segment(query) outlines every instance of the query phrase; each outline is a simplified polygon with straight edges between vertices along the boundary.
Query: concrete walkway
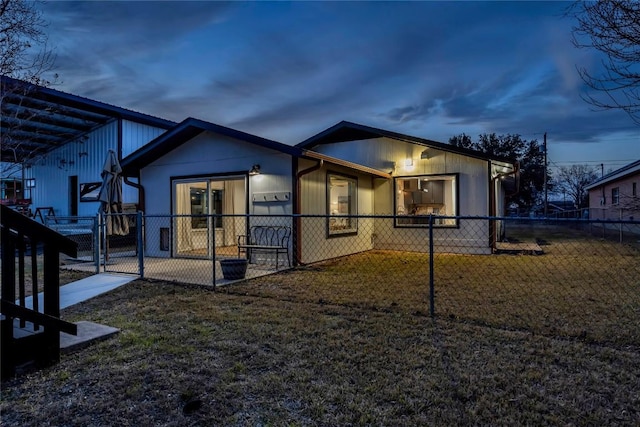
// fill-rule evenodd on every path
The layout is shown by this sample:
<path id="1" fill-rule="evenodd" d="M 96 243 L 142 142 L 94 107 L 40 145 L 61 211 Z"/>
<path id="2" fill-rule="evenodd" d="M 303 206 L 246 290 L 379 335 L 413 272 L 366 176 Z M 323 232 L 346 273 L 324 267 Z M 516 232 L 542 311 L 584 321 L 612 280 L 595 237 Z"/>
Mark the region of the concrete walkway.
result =
<path id="1" fill-rule="evenodd" d="M 61 309 L 77 304 L 117 288 L 136 279 L 138 276 L 102 273 L 79 280 L 60 287 L 60 305 Z M 76 322 L 78 334 L 75 336 L 60 332 L 60 346 L 63 353 L 73 351 L 85 347 L 94 341 L 107 338 L 119 332 L 119 329 L 87 321 Z M 40 332 L 35 331 L 31 323 L 27 323 L 26 328 L 19 328 L 19 322 L 16 318 L 14 325 L 14 337 L 19 337 Z M 25 306 L 33 308 L 33 297 L 26 297 Z M 38 305 L 41 312 L 43 305 L 43 296 L 41 292 L 38 296 Z"/>
<path id="2" fill-rule="evenodd" d="M 117 288 L 136 279 L 138 276 L 105 273 L 101 273 L 64 285 L 60 287 L 60 309 L 66 308 Z M 43 305 L 43 293 L 38 293 L 38 305 L 41 312 Z M 25 299 L 25 305 L 29 308 L 33 307 L 32 295 Z"/>

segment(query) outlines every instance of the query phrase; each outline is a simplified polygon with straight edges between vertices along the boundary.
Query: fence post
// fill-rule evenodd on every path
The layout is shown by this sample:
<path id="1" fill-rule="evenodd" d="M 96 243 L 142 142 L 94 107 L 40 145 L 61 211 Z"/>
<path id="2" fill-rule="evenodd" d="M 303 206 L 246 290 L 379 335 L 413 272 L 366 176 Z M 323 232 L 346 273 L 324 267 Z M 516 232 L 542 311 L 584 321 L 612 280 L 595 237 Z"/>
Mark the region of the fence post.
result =
<path id="1" fill-rule="evenodd" d="M 215 226 L 216 214 L 210 221 L 212 233 L 212 239 L 211 237 L 212 243 L 212 285 L 214 290 L 216 290 L 216 230 Z M 221 220 L 224 221 L 224 219 Z"/>
<path id="2" fill-rule="evenodd" d="M 96 271 L 96 275 L 100 273 L 100 261 L 101 245 L 101 241 L 100 237 L 101 231 L 100 213 L 98 213 L 94 219 L 94 258 Z"/>
<path id="3" fill-rule="evenodd" d="M 434 255 L 433 232 L 433 213 L 429 217 L 429 308 L 431 317 L 434 317 L 435 313 L 434 288 Z"/>
<path id="4" fill-rule="evenodd" d="M 143 238 L 144 234 L 143 231 L 143 220 L 142 211 L 138 211 L 136 218 L 136 225 L 137 237 L 136 235 L 137 243 L 138 256 L 139 268 L 139 275 L 142 280 L 144 277 L 144 243 Z"/>

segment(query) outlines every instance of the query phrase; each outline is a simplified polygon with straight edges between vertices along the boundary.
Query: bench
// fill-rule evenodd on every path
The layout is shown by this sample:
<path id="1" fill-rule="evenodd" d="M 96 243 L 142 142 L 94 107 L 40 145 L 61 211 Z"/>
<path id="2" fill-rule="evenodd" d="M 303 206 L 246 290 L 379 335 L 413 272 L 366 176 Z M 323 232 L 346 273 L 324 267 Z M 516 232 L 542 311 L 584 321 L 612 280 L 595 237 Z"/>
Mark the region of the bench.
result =
<path id="1" fill-rule="evenodd" d="M 246 253 L 249 262 L 251 262 L 253 253 L 257 252 L 268 253 L 275 253 L 276 259 L 276 268 L 278 268 L 279 260 L 279 254 L 285 254 L 290 268 L 291 264 L 289 253 L 289 242 L 291 235 L 291 228 L 284 226 L 251 226 L 248 235 L 238 235 L 238 254 L 239 258 L 242 253 Z"/>

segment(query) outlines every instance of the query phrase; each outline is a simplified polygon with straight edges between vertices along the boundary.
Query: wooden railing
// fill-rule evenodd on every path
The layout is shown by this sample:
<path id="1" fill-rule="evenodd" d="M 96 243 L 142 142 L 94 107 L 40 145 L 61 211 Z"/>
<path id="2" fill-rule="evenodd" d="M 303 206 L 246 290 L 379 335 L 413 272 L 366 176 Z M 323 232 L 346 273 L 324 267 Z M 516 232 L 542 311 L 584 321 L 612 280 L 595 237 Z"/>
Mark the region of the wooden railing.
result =
<path id="1" fill-rule="evenodd" d="M 59 265 L 61 252 L 70 256 L 77 256 L 77 244 L 71 240 L 20 213 L 2 205 L 0 209 L 0 218 L 2 282 L 1 286 L 0 311 L 2 315 L 1 328 L 1 371 L 2 379 L 6 379 L 14 375 L 16 366 L 30 361 L 42 366 L 57 362 L 60 356 L 60 331 L 77 335 L 77 325 L 60 320 Z M 31 268 L 30 272 L 31 280 L 32 307 L 26 307 L 26 257 L 30 258 Z M 15 336 L 17 326 L 23 328 L 29 323 L 35 333 L 23 337 Z M 43 306 L 41 311 L 38 300 L 38 285 L 41 278 L 43 289 Z M 42 262 L 39 269 L 40 258 Z"/>

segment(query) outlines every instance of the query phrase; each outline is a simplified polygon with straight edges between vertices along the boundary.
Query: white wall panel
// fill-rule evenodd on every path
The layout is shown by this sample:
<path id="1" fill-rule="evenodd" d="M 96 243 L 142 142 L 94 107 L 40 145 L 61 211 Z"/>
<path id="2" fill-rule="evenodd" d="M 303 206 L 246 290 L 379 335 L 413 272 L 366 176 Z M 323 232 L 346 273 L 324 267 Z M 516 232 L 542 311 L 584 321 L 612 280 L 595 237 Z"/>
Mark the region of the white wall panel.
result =
<path id="1" fill-rule="evenodd" d="M 389 172 L 395 177 L 438 174 L 458 174 L 458 214 L 465 216 L 489 216 L 489 170 L 487 161 L 411 143 L 387 138 L 377 138 L 368 140 L 352 141 L 319 145 L 313 149 L 325 154 Z M 438 250 L 443 252 L 490 253 L 488 223 L 460 221 L 460 228 L 435 229 L 434 242 Z M 424 228 L 394 228 L 392 220 L 376 220 L 375 248 L 380 249 L 428 251 L 428 230 Z M 390 181 L 378 180 L 374 181 L 375 195 L 375 213 L 381 215 L 390 215 L 394 213 L 393 196 L 393 177 Z M 420 156 L 426 149 L 426 159 Z M 450 204 L 451 200 L 445 202 Z"/>
<path id="2" fill-rule="evenodd" d="M 146 211 L 151 214 L 169 214 L 171 210 L 170 199 L 171 177 L 204 176 L 234 173 L 247 173 L 254 163 L 261 165 L 261 175 L 249 177 L 249 193 L 271 191 L 292 192 L 291 166 L 292 162 L 290 155 L 239 140 L 233 139 L 208 132 L 204 132 L 141 170 L 141 183 L 146 189 Z M 288 214 L 292 213 L 292 200 L 288 202 L 273 204 L 249 203 L 249 213 L 279 213 Z"/>
<path id="3" fill-rule="evenodd" d="M 78 176 L 78 184 L 96 182 L 102 182 L 101 173 L 109 150 L 118 151 L 118 122 L 114 120 L 91 132 L 84 137 L 71 142 L 58 149 L 51 152 L 44 158 L 38 159 L 33 166 L 25 170 L 25 177 L 36 177 L 36 187 L 31 191 L 32 208 L 52 206 L 57 216 L 70 216 L 70 176 Z M 132 122 L 123 121 L 122 134 L 124 155 L 142 146 L 161 134 L 165 130 Z M 78 216 L 92 216 L 96 214 L 99 208 L 98 202 L 78 202 Z M 123 188 L 123 198 L 125 203 L 137 203 L 138 197 L 138 190 L 124 183 Z"/>
<path id="4" fill-rule="evenodd" d="M 122 127 L 122 158 L 127 156 L 165 132 L 165 130 L 160 128 L 129 121 L 123 120 Z"/>
<path id="5" fill-rule="evenodd" d="M 51 152 L 44 158 L 36 162 L 31 168 L 27 169 L 27 174 L 36 178 L 36 187 L 32 193 L 32 207 L 52 206 L 56 215 L 61 216 L 68 216 L 70 212 L 70 176 L 78 176 L 78 184 L 102 181 L 100 175 L 109 149 L 117 150 L 117 122 L 114 121 L 90 133 L 86 137 L 67 144 L 60 148 Z M 98 202 L 78 202 L 78 216 L 92 216 L 97 213 L 99 206 Z M 131 201 L 125 198 L 125 202 Z"/>
<path id="6" fill-rule="evenodd" d="M 303 218 L 301 222 L 300 234 L 301 246 L 301 263 L 311 263 L 365 251 L 373 248 L 372 237 L 374 231 L 373 220 L 369 218 L 358 219 L 358 229 L 357 234 L 340 236 L 336 235 L 329 237 L 327 233 L 327 220 L 325 216 L 315 218 Z M 373 213 L 374 201 L 371 176 L 340 166 L 324 163 L 322 168 L 304 175 L 301 180 L 301 213 L 308 215 L 327 215 L 327 196 L 326 181 L 328 172 L 339 173 L 349 176 L 357 176 L 358 186 L 357 193 L 358 215 L 369 215 Z M 303 162 L 299 165 L 301 170 L 307 169 L 318 162 Z"/>
<path id="7" fill-rule="evenodd" d="M 209 132 L 205 132 L 181 145 L 141 170 L 141 183 L 144 187 L 146 196 L 145 205 L 146 213 L 153 215 L 168 215 L 172 213 L 171 199 L 172 189 L 172 178 L 201 177 L 236 174 L 245 176 L 254 164 L 260 164 L 261 174 L 254 176 L 248 176 L 249 193 L 243 203 L 249 203 L 249 214 L 268 214 L 272 215 L 289 214 L 293 212 L 292 198 L 285 202 L 255 203 L 251 200 L 252 193 L 277 192 L 293 193 L 291 171 L 292 161 L 291 156 L 283 153 L 240 140 L 230 138 Z M 151 221 L 146 228 L 148 238 L 157 241 L 160 234 L 159 225 Z M 157 256 L 168 256 L 168 253 L 159 253 L 154 242 L 149 248 L 148 253 Z M 273 219 L 274 224 L 283 225 L 282 219 Z"/>

